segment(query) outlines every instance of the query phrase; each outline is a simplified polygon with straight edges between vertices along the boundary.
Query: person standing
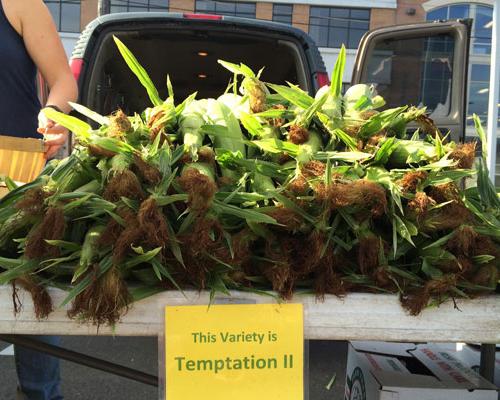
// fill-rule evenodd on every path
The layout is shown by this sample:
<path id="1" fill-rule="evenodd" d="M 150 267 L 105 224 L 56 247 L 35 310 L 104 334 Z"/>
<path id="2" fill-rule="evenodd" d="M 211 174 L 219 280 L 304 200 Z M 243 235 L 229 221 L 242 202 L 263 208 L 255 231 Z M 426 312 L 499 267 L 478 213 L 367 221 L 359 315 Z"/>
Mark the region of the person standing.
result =
<path id="1" fill-rule="evenodd" d="M 77 86 L 70 70 L 64 50 L 50 13 L 42 0 L 0 0 L 0 140 L 2 135 L 29 138 L 27 137 L 42 138 L 41 134 L 47 135 L 45 142 L 46 158 L 51 159 L 66 142 L 68 134 L 67 130 L 48 119 L 40 111 L 41 105 L 37 95 L 36 80 L 37 69 L 42 75 L 51 90 L 45 107 L 51 107 L 63 112 L 70 112 L 69 101 L 75 101 L 77 97 Z M 59 360 L 40 353 L 16 346 L 15 351 L 16 366 L 22 398 L 30 400 L 61 400 Z M 52 344 L 59 344 L 59 337 L 44 336 L 37 339 Z"/>

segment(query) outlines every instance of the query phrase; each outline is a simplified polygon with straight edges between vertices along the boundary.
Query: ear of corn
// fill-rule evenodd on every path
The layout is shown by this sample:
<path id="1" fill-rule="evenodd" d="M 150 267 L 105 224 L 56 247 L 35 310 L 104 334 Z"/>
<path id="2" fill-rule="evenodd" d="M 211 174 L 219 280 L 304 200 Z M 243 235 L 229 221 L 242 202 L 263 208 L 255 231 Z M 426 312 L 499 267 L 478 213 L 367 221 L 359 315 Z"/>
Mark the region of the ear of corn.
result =
<path id="1" fill-rule="evenodd" d="M 197 161 L 198 157 L 198 150 L 203 146 L 204 134 L 201 128 L 205 123 L 204 117 L 206 113 L 207 101 L 200 100 L 198 101 L 194 100 L 187 105 L 181 113 L 179 117 L 179 131 L 182 136 L 183 142 L 186 150 L 194 161 Z"/>

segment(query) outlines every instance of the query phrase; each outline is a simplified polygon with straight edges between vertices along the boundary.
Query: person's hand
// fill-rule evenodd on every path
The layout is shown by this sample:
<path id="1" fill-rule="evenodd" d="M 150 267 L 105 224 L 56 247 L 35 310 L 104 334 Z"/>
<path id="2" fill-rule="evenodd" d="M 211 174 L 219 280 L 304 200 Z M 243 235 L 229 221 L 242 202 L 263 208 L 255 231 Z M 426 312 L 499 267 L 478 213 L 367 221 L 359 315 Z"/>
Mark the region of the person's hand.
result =
<path id="1" fill-rule="evenodd" d="M 42 110 L 38 117 L 39 126 L 37 131 L 44 136 L 45 154 L 46 159 L 49 159 L 56 155 L 60 148 L 66 143 L 68 136 L 68 130 L 62 126 L 47 118 Z"/>

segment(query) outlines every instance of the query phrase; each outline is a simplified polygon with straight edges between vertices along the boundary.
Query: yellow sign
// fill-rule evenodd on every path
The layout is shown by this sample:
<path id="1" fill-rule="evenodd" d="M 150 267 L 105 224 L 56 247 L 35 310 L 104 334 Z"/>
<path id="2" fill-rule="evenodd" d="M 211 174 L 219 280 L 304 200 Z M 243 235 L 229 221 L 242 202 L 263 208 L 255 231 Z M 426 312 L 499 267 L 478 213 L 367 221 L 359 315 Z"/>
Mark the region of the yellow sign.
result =
<path id="1" fill-rule="evenodd" d="M 255 305 L 226 305 L 166 307 L 165 321 L 166 331 L 165 337 L 166 355 L 166 400 L 174 400 L 303 400 L 303 309 L 301 304 L 289 304 L 283 305 L 273 304 Z"/>

